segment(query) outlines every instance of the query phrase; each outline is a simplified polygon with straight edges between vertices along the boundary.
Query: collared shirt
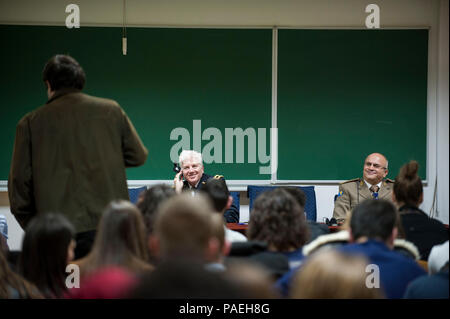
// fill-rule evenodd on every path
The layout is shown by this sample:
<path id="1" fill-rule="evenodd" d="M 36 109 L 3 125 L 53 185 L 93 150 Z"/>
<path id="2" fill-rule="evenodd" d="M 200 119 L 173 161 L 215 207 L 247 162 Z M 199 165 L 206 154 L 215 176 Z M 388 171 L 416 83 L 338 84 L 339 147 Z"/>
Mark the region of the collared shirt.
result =
<path id="1" fill-rule="evenodd" d="M 369 190 L 370 190 L 370 187 L 373 186 L 373 185 L 369 183 L 365 180 L 364 181 L 366 184 Z M 381 189 L 382 181 L 381 181 L 377 184 L 375 184 L 379 187 L 379 191 Z"/>

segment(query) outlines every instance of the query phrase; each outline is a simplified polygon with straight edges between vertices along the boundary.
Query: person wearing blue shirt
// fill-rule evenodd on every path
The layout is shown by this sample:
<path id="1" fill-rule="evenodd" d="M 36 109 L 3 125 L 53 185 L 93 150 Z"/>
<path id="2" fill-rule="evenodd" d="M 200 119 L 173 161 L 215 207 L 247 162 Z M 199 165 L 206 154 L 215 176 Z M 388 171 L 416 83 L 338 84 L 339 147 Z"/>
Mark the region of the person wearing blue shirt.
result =
<path id="1" fill-rule="evenodd" d="M 340 250 L 347 253 L 358 254 L 365 256 L 371 264 L 378 266 L 380 287 L 384 292 L 385 296 L 390 299 L 397 299 L 403 297 L 410 282 L 421 276 L 426 275 L 426 272 L 420 267 L 416 261 L 393 251 L 394 240 L 397 236 L 398 215 L 395 208 L 390 202 L 383 200 L 366 200 L 356 207 L 351 215 L 350 224 L 350 244 L 342 246 Z"/>
<path id="2" fill-rule="evenodd" d="M 376 265 L 378 270 L 379 278 L 372 283 L 379 282 L 379 286 L 377 288 L 381 289 L 381 293 L 387 298 L 394 299 L 402 298 L 410 282 L 419 277 L 426 275 L 426 273 L 413 258 L 407 256 L 393 250 L 394 246 L 394 241 L 397 236 L 398 215 L 394 206 L 389 201 L 369 199 L 358 205 L 354 210 L 350 218 L 349 228 L 350 238 L 349 243 L 340 245 L 334 248 L 342 252 L 357 255 L 361 255 L 368 259 L 371 266 Z M 291 285 L 301 266 L 287 273 L 277 281 L 275 287 L 283 296 L 288 297 L 290 292 Z M 376 275 L 375 271 L 366 273 L 368 277 Z M 368 278 L 370 283 L 372 278 Z"/>

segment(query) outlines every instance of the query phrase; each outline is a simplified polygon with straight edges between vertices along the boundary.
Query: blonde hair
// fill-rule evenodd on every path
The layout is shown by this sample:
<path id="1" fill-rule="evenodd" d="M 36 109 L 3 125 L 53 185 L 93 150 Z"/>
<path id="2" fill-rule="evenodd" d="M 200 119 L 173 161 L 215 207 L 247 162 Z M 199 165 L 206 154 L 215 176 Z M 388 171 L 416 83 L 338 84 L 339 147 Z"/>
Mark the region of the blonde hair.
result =
<path id="1" fill-rule="evenodd" d="M 375 299 L 384 297 L 382 293 L 378 288 L 368 288 L 366 285 L 366 278 L 371 273 L 366 273 L 367 260 L 363 257 L 341 253 L 335 250 L 320 251 L 310 257 L 301 268 L 294 278 L 291 293 L 291 298 L 302 299 Z"/>

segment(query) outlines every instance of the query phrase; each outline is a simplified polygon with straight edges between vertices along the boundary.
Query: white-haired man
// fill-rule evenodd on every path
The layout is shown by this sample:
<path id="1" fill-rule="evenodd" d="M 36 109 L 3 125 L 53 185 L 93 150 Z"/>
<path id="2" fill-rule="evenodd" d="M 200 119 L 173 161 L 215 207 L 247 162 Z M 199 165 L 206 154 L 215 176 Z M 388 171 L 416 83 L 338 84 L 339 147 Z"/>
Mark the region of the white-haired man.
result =
<path id="1" fill-rule="evenodd" d="M 179 156 L 179 163 L 181 170 L 174 178 L 174 184 L 176 192 L 180 193 L 184 190 L 189 190 L 196 191 L 201 189 L 203 185 L 205 185 L 207 180 L 211 178 L 224 179 L 222 175 L 211 176 L 204 173 L 204 168 L 201 153 L 191 150 L 183 150 Z M 233 203 L 230 208 L 224 212 L 224 217 L 227 223 L 239 223 L 239 211 Z"/>

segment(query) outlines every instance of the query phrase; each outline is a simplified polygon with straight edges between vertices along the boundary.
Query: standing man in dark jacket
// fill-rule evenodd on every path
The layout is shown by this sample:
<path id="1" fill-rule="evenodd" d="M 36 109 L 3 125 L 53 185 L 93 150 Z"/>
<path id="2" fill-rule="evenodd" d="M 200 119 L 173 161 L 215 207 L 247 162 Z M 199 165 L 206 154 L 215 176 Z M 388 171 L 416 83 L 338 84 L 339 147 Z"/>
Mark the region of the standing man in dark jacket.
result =
<path id="1" fill-rule="evenodd" d="M 65 215 L 76 228 L 77 236 L 76 258 L 80 258 L 88 252 L 95 236 L 96 227 L 103 210 L 112 199 L 128 199 L 128 193 L 125 168 L 142 165 L 146 160 L 148 152 L 139 137 L 133 125 L 116 101 L 90 96 L 82 93 L 85 81 L 85 72 L 76 60 L 67 55 L 56 55 L 49 60 L 43 70 L 43 79 L 47 89 L 48 100 L 46 104 L 27 114 L 18 122 L 8 184 L 8 188 L 11 210 L 21 227 L 25 229 L 30 220 L 35 216 L 42 213 L 55 212 Z"/>
<path id="2" fill-rule="evenodd" d="M 208 179 L 212 178 L 221 179 L 225 178 L 221 175 L 210 176 L 210 175 L 204 173 L 204 168 L 201 153 L 191 150 L 183 150 L 180 154 L 179 159 L 179 163 L 181 170 L 174 178 L 174 184 L 176 192 L 179 193 L 183 190 L 189 190 L 196 191 L 201 189 Z M 239 210 L 233 202 L 230 208 L 224 212 L 224 218 L 227 223 L 239 223 Z"/>

